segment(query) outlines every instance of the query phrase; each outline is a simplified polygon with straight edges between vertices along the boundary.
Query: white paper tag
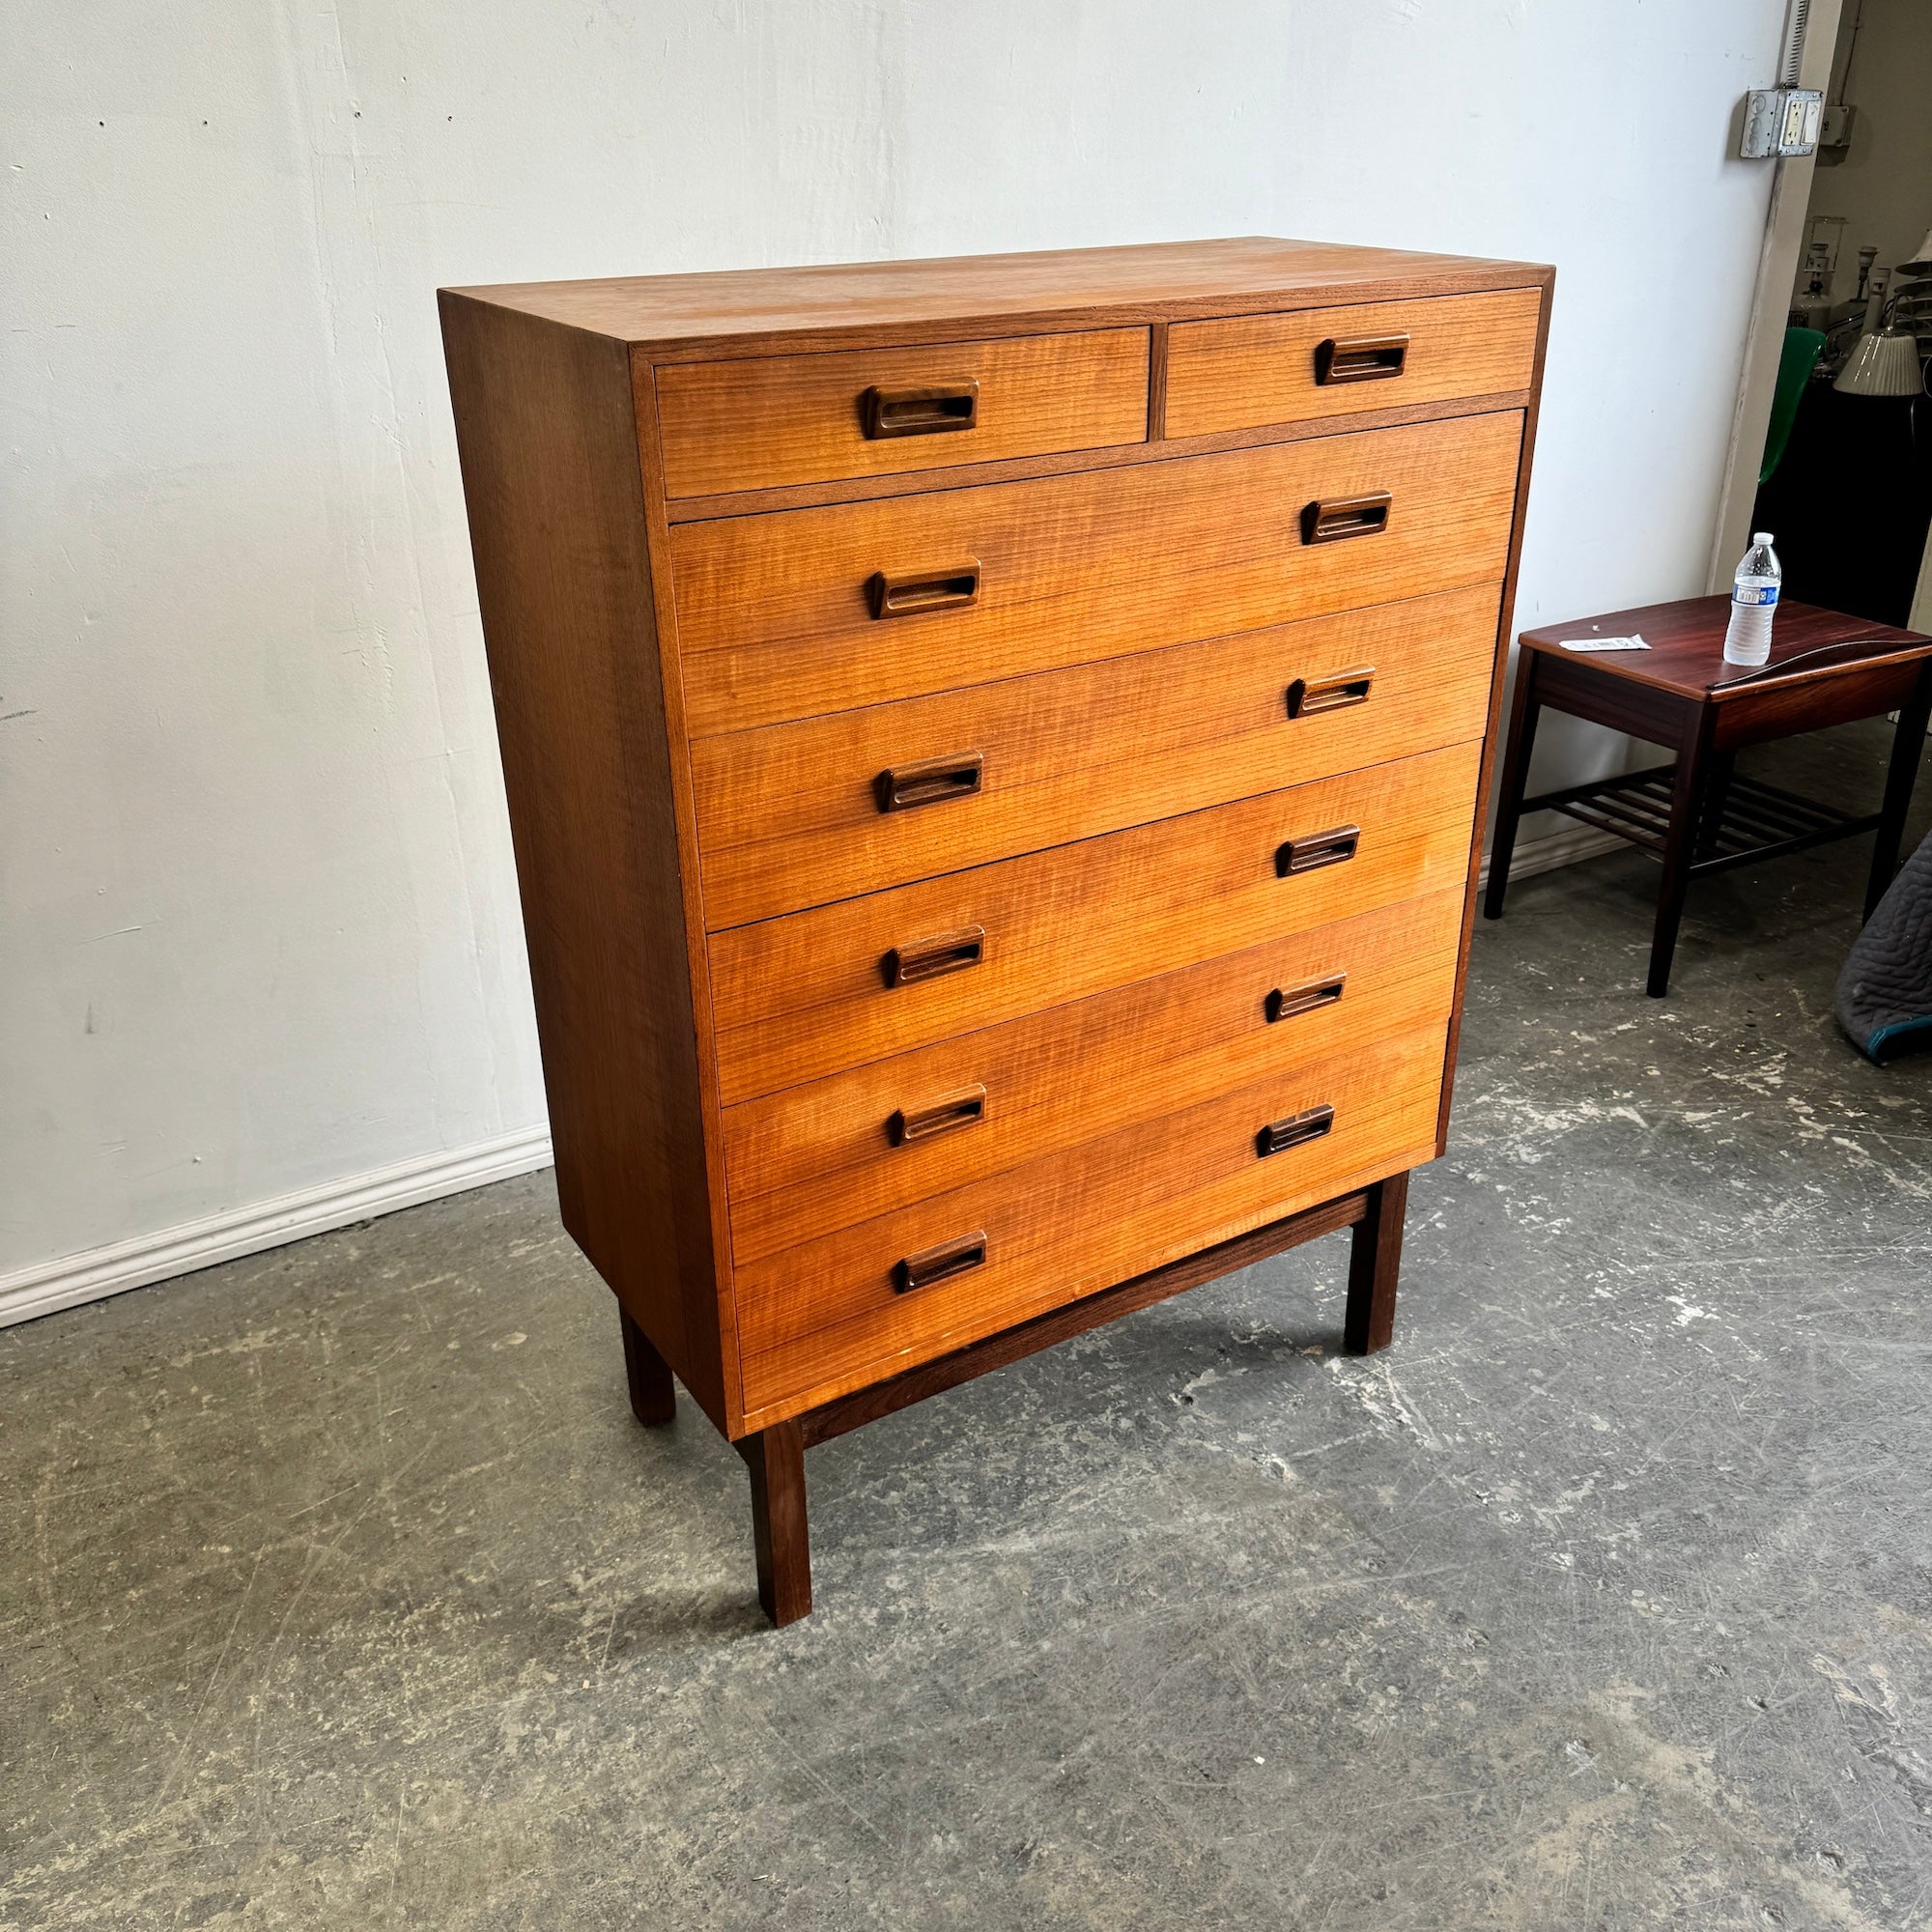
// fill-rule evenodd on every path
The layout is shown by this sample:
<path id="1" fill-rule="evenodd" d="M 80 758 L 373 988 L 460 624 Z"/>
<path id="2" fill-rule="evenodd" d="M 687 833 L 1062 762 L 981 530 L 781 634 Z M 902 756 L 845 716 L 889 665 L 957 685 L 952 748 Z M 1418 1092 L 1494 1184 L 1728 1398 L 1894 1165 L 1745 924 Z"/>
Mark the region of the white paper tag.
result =
<path id="1" fill-rule="evenodd" d="M 1587 653 L 1642 650 L 1651 648 L 1639 634 L 1627 637 L 1578 639 L 1558 640 L 1560 647 L 1568 651 Z"/>

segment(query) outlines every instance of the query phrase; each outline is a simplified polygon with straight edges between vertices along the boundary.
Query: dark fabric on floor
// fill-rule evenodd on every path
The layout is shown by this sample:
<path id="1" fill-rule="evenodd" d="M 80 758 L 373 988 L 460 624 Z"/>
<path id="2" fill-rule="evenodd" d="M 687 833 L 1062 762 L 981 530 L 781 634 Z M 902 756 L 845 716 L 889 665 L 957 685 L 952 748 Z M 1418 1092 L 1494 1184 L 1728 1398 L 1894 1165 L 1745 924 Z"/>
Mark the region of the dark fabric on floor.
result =
<path id="1" fill-rule="evenodd" d="M 1835 1009 L 1841 1026 L 1860 1050 L 1879 1060 L 1924 1042 L 1918 1037 L 1932 1033 L 1932 838 L 1926 838 L 1907 862 L 1853 945 L 1836 985 Z"/>

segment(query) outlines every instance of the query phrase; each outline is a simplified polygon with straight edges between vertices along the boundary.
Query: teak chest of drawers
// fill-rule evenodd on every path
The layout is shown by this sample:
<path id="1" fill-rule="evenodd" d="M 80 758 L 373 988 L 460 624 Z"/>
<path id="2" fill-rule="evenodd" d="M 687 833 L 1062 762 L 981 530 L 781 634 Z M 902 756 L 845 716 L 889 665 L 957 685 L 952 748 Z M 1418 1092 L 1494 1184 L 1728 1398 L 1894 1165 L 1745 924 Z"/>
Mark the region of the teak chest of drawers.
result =
<path id="1" fill-rule="evenodd" d="M 750 1464 L 761 1600 L 781 1624 L 810 1609 L 805 1447 L 1005 1361 L 1302 1240 L 1352 1227 L 1345 1343 L 1365 1351 L 1390 1339 L 1407 1171 L 1442 1150 L 1477 858 L 1552 278 L 1544 267 L 1258 239 L 1038 255 L 443 291 L 442 324 L 521 886 L 565 1223 L 619 1298 L 633 1406 L 646 1423 L 670 1419 L 673 1372 Z"/>

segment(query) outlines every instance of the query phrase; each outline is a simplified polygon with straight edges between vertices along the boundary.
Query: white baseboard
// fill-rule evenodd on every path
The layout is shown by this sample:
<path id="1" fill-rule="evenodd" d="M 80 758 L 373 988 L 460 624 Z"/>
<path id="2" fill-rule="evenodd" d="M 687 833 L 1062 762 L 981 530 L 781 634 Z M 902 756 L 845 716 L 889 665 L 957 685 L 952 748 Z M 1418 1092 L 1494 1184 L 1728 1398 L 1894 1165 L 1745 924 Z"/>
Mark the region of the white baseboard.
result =
<path id="1" fill-rule="evenodd" d="M 1509 867 L 1512 882 L 1618 850 L 1631 849 L 1626 841 L 1613 834 L 1575 821 L 1564 821 L 1567 829 L 1533 839 L 1519 839 Z M 1487 888 L 1491 867 L 1490 856 L 1486 853 L 1480 869 L 1479 888 Z"/>
<path id="2" fill-rule="evenodd" d="M 410 1160 L 0 1276 L 0 1327 L 105 1297 L 543 1167 L 553 1159 L 548 1128 L 535 1128 Z"/>
<path id="3" fill-rule="evenodd" d="M 409 1161 L 0 1276 L 0 1326 L 10 1325 L 527 1172 L 549 1164 L 552 1154 L 548 1129 L 535 1128 Z M 1559 833 L 1519 842 L 1510 870 L 1513 879 L 1528 877 L 1621 848 L 1624 841 L 1596 829 L 1574 823 Z M 1487 885 L 1490 861 L 1485 857 L 1480 881 Z"/>

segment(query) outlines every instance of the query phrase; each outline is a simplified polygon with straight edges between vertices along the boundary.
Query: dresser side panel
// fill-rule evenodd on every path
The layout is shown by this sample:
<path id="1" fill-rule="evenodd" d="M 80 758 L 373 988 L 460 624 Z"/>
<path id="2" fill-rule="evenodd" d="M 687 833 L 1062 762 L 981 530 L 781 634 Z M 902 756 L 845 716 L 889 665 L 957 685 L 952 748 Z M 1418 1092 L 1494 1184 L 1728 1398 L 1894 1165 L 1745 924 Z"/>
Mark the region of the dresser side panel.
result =
<path id="1" fill-rule="evenodd" d="M 669 739 L 657 642 L 628 356 L 622 344 L 446 292 L 440 298 L 443 334 L 550 1106 L 562 1216 L 574 1237 L 708 1414 L 728 1433 L 727 1377 L 723 1349 Z"/>
<path id="2" fill-rule="evenodd" d="M 1554 269 L 1543 275 L 1527 406 L 1523 412 L 1505 573 L 1499 610 L 1487 721 L 1478 774 L 1455 991 L 1446 1042 L 1444 1073 L 1438 1111 L 1436 1150 L 1438 1156 L 1446 1151 L 1483 853 L 1500 729 L 1501 709 L 1509 668 L 1514 604 L 1522 554 L 1527 503 L 1553 296 Z"/>

